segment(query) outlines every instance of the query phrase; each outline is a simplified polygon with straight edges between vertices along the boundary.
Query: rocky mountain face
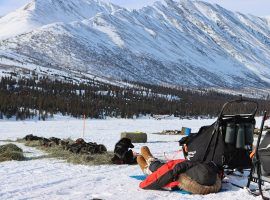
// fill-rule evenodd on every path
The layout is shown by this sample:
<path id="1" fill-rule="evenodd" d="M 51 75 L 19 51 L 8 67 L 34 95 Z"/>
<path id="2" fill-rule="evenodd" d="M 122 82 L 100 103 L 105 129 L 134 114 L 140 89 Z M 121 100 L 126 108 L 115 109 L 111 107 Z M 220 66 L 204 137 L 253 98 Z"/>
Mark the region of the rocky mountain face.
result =
<path id="1" fill-rule="evenodd" d="M 267 88 L 270 84 L 270 19 L 232 12 L 221 7 L 200 1 L 182 0 L 175 1 L 171 0 L 156 3 L 138 10 L 130 10 L 96 0 L 36 0 L 20 9 L 1 18 L 0 19 L 0 71 L 3 67 L 28 68 L 39 71 L 53 69 L 63 71 L 78 72 L 83 76 L 90 74 L 96 77 L 103 77 L 120 80 L 128 80 L 146 83 L 203 87 L 238 88 Z"/>

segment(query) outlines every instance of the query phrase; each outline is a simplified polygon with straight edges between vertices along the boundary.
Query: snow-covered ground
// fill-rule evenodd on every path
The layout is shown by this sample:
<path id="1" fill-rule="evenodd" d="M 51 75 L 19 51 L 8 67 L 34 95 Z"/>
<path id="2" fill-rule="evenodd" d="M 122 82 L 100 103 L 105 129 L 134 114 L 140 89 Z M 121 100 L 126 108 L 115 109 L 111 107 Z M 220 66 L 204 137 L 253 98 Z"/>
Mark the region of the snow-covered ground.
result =
<path id="1" fill-rule="evenodd" d="M 199 120 L 194 123 L 194 120 L 164 119 L 166 120 L 144 119 L 135 120 L 131 119 L 110 119 L 106 120 L 86 120 L 85 131 L 84 138 L 88 141 L 93 141 L 99 143 L 105 144 L 109 150 L 113 150 L 115 144 L 120 138 L 120 133 L 127 131 L 140 131 L 148 133 L 148 142 L 151 147 L 160 152 L 160 143 L 162 143 L 162 149 L 178 150 L 178 146 L 177 141 L 180 139 L 179 136 L 166 136 L 151 134 L 165 130 L 181 130 L 182 126 L 191 127 L 193 132 L 198 131 L 201 126 L 211 124 L 215 121 L 214 119 L 208 120 Z M 76 139 L 83 136 L 83 120 L 66 117 L 56 116 L 57 119 L 46 121 L 0 121 L 0 140 L 4 140 L 8 139 L 15 140 L 23 137 L 28 134 L 32 134 L 40 136 L 49 137 L 69 138 Z M 139 143 L 135 149 L 139 149 L 141 145 Z"/>
<path id="2" fill-rule="evenodd" d="M 133 166 L 123 165 L 119 166 L 115 165 L 94 166 L 94 167 L 70 164 L 60 160 L 39 158 L 41 159 L 30 159 L 26 161 L 13 161 L 0 163 L 0 199 L 91 199 L 95 198 L 106 199 L 210 199 L 256 199 L 245 190 L 235 187 L 228 183 L 223 183 L 223 191 L 217 194 L 212 194 L 204 196 L 196 195 L 185 195 L 177 192 L 159 191 L 149 191 L 141 190 L 138 186 L 140 181 L 129 177 L 143 174 L 137 165 Z M 156 156 L 162 159 L 172 159 L 182 155 L 176 153 L 179 148 L 178 144 L 179 136 L 168 136 L 152 134 L 164 130 L 170 130 L 179 129 L 183 126 L 192 128 L 192 132 L 196 132 L 202 125 L 209 125 L 214 122 L 214 119 L 200 120 L 191 120 L 169 119 L 160 120 L 148 119 L 140 119 L 136 120 L 126 119 L 111 119 L 107 120 L 86 120 L 85 140 L 105 144 L 109 150 L 113 150 L 115 143 L 119 140 L 121 131 L 142 131 L 148 133 L 148 142 L 147 144 Z M 63 138 L 77 138 L 82 136 L 83 128 L 83 121 L 76 119 L 65 117 L 59 117 L 58 119 L 49 121 L 8 121 L 4 120 L 0 121 L 0 140 L 21 138 L 27 134 L 33 134 L 48 137 L 53 136 Z M 24 150 L 26 156 L 32 158 L 38 157 L 44 154 L 34 148 L 25 147 L 21 144 L 19 144 Z M 238 177 L 229 177 L 224 180 L 242 185 L 246 184 L 247 179 Z M 135 151 L 139 151 L 140 147 L 146 144 L 135 144 Z M 260 122 L 258 118 L 257 127 Z"/>

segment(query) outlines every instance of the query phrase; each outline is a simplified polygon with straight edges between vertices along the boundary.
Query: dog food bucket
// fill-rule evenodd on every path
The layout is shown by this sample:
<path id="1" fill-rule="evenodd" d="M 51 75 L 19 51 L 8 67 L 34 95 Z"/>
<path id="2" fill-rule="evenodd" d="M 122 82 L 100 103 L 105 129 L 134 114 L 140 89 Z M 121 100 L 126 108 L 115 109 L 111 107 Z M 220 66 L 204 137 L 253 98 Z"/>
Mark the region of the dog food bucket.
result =
<path id="1" fill-rule="evenodd" d="M 185 135 L 189 136 L 191 132 L 191 128 L 185 128 Z"/>

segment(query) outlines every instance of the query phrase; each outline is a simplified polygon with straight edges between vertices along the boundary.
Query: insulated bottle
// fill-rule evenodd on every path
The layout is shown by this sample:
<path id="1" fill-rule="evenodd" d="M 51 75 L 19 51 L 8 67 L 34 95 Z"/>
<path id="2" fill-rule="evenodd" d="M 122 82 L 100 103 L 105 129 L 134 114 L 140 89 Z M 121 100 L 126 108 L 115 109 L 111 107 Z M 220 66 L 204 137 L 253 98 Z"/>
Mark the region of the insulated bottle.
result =
<path id="1" fill-rule="evenodd" d="M 252 145 L 254 140 L 253 136 L 254 130 L 254 125 L 251 123 L 246 123 L 245 126 L 245 141 L 246 145 Z"/>
<path id="2" fill-rule="evenodd" d="M 235 132 L 235 128 L 236 128 L 234 123 L 228 123 L 226 127 L 225 142 L 226 143 L 230 144 L 234 144 L 235 142 L 235 134 L 236 136 Z"/>
<path id="3" fill-rule="evenodd" d="M 245 128 L 244 124 L 238 124 L 237 127 L 237 135 L 236 144 L 236 148 L 245 148 Z"/>

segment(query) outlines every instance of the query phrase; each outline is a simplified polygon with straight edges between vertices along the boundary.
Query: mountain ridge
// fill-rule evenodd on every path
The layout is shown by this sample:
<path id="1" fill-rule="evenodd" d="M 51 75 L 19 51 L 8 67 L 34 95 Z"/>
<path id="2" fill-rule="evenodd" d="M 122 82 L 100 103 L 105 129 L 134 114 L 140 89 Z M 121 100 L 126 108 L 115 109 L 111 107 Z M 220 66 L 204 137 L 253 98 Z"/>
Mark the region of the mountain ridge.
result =
<path id="1" fill-rule="evenodd" d="M 65 1 L 61 0 L 50 0 L 46 1 L 42 0 L 32 0 L 31 2 L 13 12 L 10 13 L 4 16 L 0 19 L 0 26 L 3 27 L 0 31 L 0 39 L 6 39 L 10 37 L 29 32 L 35 29 L 52 23 L 61 22 L 68 23 L 73 21 L 77 21 L 93 17 L 98 13 L 103 12 L 112 12 L 121 8 L 113 4 L 107 3 L 97 0 L 69 0 Z M 11 34 L 10 31 L 5 32 L 4 29 L 10 29 L 15 33 Z"/>

